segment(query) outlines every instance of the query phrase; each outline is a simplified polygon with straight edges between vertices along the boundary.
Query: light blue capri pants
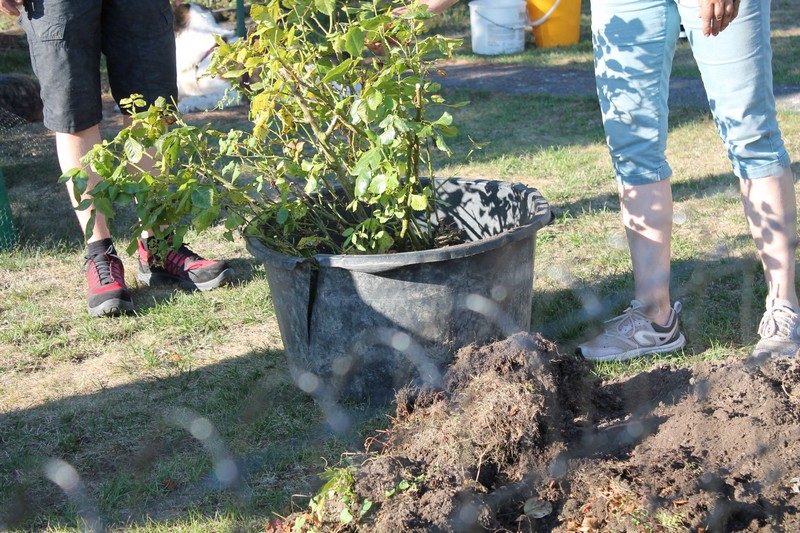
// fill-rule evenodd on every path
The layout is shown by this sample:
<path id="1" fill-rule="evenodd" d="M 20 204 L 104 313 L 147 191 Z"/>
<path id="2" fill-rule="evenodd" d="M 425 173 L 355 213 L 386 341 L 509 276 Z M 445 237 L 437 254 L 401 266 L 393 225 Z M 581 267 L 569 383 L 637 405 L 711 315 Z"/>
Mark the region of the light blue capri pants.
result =
<path id="1" fill-rule="evenodd" d="M 593 38 L 597 87 L 605 131 L 617 180 L 624 185 L 639 185 L 656 182 L 670 177 L 673 173 L 665 157 L 668 125 L 668 100 L 669 80 L 680 24 L 684 25 L 696 61 L 700 70 L 712 113 L 732 164 L 734 174 L 740 178 L 753 179 L 780 174 L 790 163 L 777 122 L 772 83 L 770 32 L 770 0 L 741 0 L 738 17 L 717 36 L 703 36 L 697 0 L 591 0 Z"/>

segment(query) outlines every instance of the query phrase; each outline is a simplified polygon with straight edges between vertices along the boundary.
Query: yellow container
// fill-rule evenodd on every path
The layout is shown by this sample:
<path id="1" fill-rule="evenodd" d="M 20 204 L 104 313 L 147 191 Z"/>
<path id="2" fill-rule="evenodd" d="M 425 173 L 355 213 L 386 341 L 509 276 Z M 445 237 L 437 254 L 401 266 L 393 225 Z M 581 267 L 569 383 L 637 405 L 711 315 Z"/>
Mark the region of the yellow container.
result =
<path id="1" fill-rule="evenodd" d="M 570 45 L 578 43 L 580 26 L 581 0 L 526 0 L 528 8 L 528 13 L 533 29 L 534 37 L 537 47 L 549 47 Z"/>

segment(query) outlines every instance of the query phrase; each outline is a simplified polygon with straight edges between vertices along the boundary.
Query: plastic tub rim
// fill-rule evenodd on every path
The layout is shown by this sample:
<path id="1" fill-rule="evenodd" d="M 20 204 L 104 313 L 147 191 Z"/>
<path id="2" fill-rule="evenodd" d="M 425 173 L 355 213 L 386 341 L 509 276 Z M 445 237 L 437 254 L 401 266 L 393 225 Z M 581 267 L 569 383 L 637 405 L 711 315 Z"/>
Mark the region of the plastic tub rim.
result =
<path id="1" fill-rule="evenodd" d="M 291 270 L 303 263 L 317 264 L 322 267 L 342 269 L 361 272 L 380 272 L 415 264 L 440 262 L 480 254 L 528 238 L 534 237 L 537 231 L 552 221 L 552 213 L 547 203 L 536 188 L 519 183 L 499 180 L 483 179 L 447 178 L 435 180 L 456 183 L 472 183 L 499 182 L 514 190 L 535 192 L 538 196 L 532 220 L 526 223 L 485 238 L 460 244 L 418 251 L 377 254 L 354 255 L 348 254 L 317 254 L 309 258 L 288 255 L 272 250 L 256 238 L 251 236 L 246 237 L 246 245 L 251 254 L 263 262 L 275 267 Z"/>

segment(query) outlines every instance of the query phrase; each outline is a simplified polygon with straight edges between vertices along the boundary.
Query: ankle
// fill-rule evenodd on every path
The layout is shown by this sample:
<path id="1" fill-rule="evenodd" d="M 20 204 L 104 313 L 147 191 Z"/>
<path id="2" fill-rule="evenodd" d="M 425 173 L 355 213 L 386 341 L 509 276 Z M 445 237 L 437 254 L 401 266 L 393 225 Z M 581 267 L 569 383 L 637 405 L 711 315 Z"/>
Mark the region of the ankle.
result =
<path id="1" fill-rule="evenodd" d="M 109 248 L 113 248 L 113 241 L 110 237 L 98 240 L 89 242 L 86 245 L 87 256 L 89 257 L 100 254 L 105 253 Z"/>
<path id="2" fill-rule="evenodd" d="M 644 312 L 648 319 L 652 321 L 652 322 L 661 326 L 667 326 L 670 320 L 672 311 L 672 307 L 668 302 L 665 304 L 644 304 L 645 309 Z"/>
<path id="3" fill-rule="evenodd" d="M 774 307 L 789 307 L 796 311 L 800 310 L 800 304 L 798 304 L 798 298 L 794 295 L 782 295 L 780 296 L 769 296 L 766 301 L 766 309 L 768 310 Z"/>

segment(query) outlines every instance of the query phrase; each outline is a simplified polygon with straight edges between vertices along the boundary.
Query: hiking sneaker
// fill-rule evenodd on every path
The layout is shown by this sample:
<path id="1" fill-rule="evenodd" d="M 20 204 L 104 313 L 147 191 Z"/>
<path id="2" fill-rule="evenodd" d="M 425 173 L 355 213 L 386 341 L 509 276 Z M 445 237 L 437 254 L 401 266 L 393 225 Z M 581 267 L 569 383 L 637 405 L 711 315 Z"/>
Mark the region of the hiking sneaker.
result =
<path id="1" fill-rule="evenodd" d="M 645 314 L 645 308 L 641 302 L 633 300 L 630 306 L 619 316 L 604 322 L 604 332 L 593 339 L 578 346 L 577 354 L 590 361 L 621 361 L 649 354 L 675 351 L 685 346 L 685 337 L 679 332 L 677 316 L 681 310 L 681 303 L 676 301 L 670 312 L 668 323 L 665 327 L 652 322 Z"/>
<path id="2" fill-rule="evenodd" d="M 87 302 L 87 308 L 90 315 L 95 316 L 110 316 L 117 315 L 133 310 L 133 303 L 124 281 L 124 266 L 109 238 L 104 240 L 89 244 L 86 259 L 84 266 L 88 283 Z"/>
<path id="3" fill-rule="evenodd" d="M 170 250 L 164 259 L 155 252 L 151 253 L 148 249 L 153 243 L 152 237 L 145 241 L 140 238 L 138 249 L 139 263 L 137 278 L 145 286 L 177 283 L 182 288 L 189 290 L 211 290 L 231 281 L 234 274 L 233 270 L 226 262 L 207 260 L 197 254 L 184 245 L 177 250 Z"/>
<path id="4" fill-rule="evenodd" d="M 758 332 L 761 337 L 752 353 L 753 357 L 796 357 L 800 348 L 800 317 L 797 309 L 789 301 L 781 299 L 774 299 L 770 303 L 759 325 Z"/>

